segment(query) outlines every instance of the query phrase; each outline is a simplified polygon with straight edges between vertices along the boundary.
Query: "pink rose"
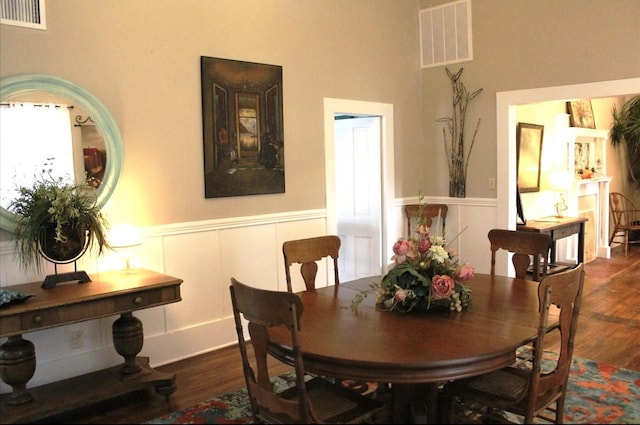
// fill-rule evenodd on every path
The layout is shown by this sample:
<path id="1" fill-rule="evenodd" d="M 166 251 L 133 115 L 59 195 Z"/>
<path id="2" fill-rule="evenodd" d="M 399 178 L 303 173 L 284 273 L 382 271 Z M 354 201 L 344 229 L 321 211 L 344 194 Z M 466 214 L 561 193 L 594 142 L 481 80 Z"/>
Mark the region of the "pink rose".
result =
<path id="1" fill-rule="evenodd" d="M 462 281 L 466 281 L 471 280 L 474 276 L 474 270 L 472 266 L 468 263 L 465 263 L 458 269 L 457 274 L 458 279 Z"/>
<path id="2" fill-rule="evenodd" d="M 393 251 L 395 255 L 391 258 L 397 263 L 401 263 L 405 261 L 407 257 L 415 257 L 414 249 L 415 250 L 413 243 L 411 241 L 400 239 L 393 245 Z"/>
<path id="3" fill-rule="evenodd" d="M 445 298 L 449 298 L 453 291 L 455 285 L 455 281 L 451 276 L 445 275 L 435 275 L 432 279 L 432 291 L 434 296 L 438 299 Z"/>
<path id="4" fill-rule="evenodd" d="M 418 251 L 422 254 L 426 253 L 431 248 L 432 244 L 431 240 L 427 237 L 426 238 L 422 238 L 419 242 L 418 247 Z"/>
<path id="5" fill-rule="evenodd" d="M 412 243 L 409 241 L 403 239 L 399 239 L 394 245 L 393 248 L 393 252 L 397 255 L 406 255 L 412 248 Z"/>

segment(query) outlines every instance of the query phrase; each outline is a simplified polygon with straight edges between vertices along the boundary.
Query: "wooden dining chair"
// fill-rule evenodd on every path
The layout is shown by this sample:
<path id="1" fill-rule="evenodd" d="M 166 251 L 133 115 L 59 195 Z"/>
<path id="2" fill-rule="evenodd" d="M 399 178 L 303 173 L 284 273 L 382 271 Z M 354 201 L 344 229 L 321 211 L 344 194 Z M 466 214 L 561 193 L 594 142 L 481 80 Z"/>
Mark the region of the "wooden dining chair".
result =
<path id="1" fill-rule="evenodd" d="M 533 423 L 533 417 L 539 417 L 557 423 L 563 423 L 564 407 L 580 308 L 584 279 L 583 262 L 571 269 L 544 277 L 538 287 L 540 308 L 537 337 L 534 342 L 534 354 L 532 367 L 509 367 L 471 378 L 451 382 L 445 385 L 442 393 L 443 403 L 447 408 L 448 418 L 446 423 L 459 423 L 458 412 L 479 412 L 488 423 L 505 423 L 505 416 L 493 416 L 496 412 L 507 411 L 524 417 L 524 423 Z M 549 359 L 543 358 L 546 337 L 552 333 L 558 332 L 559 350 Z M 549 315 L 551 306 L 557 307 L 557 314 Z M 554 417 L 548 416 L 550 411 Z"/>
<path id="2" fill-rule="evenodd" d="M 405 205 L 405 213 L 407 221 L 407 238 L 414 236 L 414 231 L 416 227 L 419 215 L 425 223 L 427 227 L 431 228 L 435 217 L 440 217 L 441 221 L 441 234 L 444 235 L 446 217 L 448 210 L 448 206 L 445 204 L 435 204 L 409 204 Z"/>
<path id="3" fill-rule="evenodd" d="M 335 235 L 327 235 L 323 236 L 295 240 L 285 241 L 282 247 L 284 260 L 287 288 L 289 292 L 293 292 L 291 273 L 291 266 L 294 264 L 301 264 L 300 269 L 307 290 L 315 290 L 316 278 L 318 270 L 318 262 L 325 258 L 333 260 L 334 285 L 339 285 L 339 271 L 338 266 L 339 250 L 341 245 L 341 241 L 339 237 Z"/>
<path id="4" fill-rule="evenodd" d="M 293 292 L 291 272 L 291 268 L 293 264 L 301 264 L 300 269 L 305 285 L 306 290 L 315 290 L 315 285 L 318 268 L 318 262 L 325 258 L 333 260 L 334 282 L 335 286 L 339 285 L 339 269 L 338 265 L 339 251 L 341 245 L 341 241 L 339 237 L 335 235 L 328 235 L 317 237 L 286 241 L 282 245 L 284 259 L 287 288 L 289 292 Z M 369 390 L 369 384 L 363 381 L 345 380 L 335 376 L 335 384 L 346 386 L 363 393 Z"/>
<path id="5" fill-rule="evenodd" d="M 490 273 L 495 275 L 495 270 L 496 254 L 498 250 L 502 249 L 513 253 L 512 260 L 517 278 L 527 278 L 529 267 L 533 259 L 532 273 L 531 278 L 536 281 L 540 281 L 543 277 L 547 275 L 549 251 L 550 251 L 550 238 L 547 234 L 535 232 L 522 231 L 502 229 L 491 229 L 488 233 L 488 238 L 490 242 L 491 256 L 491 266 Z M 532 361 L 533 355 L 533 348 L 531 344 L 524 344 L 516 350 L 516 358 L 515 365 Z"/>
<path id="6" fill-rule="evenodd" d="M 609 201 L 611 216 L 613 221 L 614 229 L 609 241 L 609 246 L 614 242 L 624 244 L 625 254 L 625 258 L 628 254 L 628 248 L 630 244 L 640 243 L 640 238 L 630 238 L 630 235 L 636 235 L 640 234 L 640 210 L 627 198 L 619 192 L 611 192 L 609 195 Z M 622 243 L 618 240 L 622 237 Z"/>
<path id="7" fill-rule="evenodd" d="M 551 239 L 547 234 L 543 233 L 503 229 L 491 229 L 488 233 L 488 238 L 490 242 L 491 254 L 491 274 L 495 274 L 495 270 L 496 254 L 498 250 L 502 249 L 513 253 L 512 260 L 517 278 L 526 278 L 530 264 L 533 257 L 532 279 L 539 282 L 547 273 Z"/>
<path id="8" fill-rule="evenodd" d="M 311 377 L 306 374 L 299 335 L 300 329 L 300 322 L 304 307 L 299 296 L 291 292 L 265 290 L 252 287 L 231 278 L 230 293 L 242 365 L 253 417 L 256 423 L 293 423 L 297 424 L 318 423 L 362 423 L 371 418 L 373 414 L 385 408 L 383 403 L 331 382 L 321 377 Z M 284 327 L 288 330 L 293 354 L 292 358 L 295 374 L 295 385 L 280 392 L 275 390 L 271 380 L 270 370 L 274 367 L 273 361 L 268 354 L 270 339 L 270 329 L 275 327 Z M 244 333 L 243 320 L 248 322 L 248 330 L 255 357 L 250 361 Z"/>

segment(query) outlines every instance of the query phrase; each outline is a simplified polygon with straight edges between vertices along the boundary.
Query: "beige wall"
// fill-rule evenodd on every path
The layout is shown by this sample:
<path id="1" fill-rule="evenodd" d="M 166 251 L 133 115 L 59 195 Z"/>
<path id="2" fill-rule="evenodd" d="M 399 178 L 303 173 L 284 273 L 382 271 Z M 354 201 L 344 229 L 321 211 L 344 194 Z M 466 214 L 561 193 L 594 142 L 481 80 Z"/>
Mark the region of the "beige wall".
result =
<path id="1" fill-rule="evenodd" d="M 418 71 L 417 6 L 414 1 L 322 0 L 257 0 L 165 1 L 60 0 L 47 2 L 47 31 L 40 31 L 2 25 L 0 76 L 30 72 L 49 73 L 74 81 L 93 93 L 109 108 L 120 127 L 125 143 L 125 165 L 121 181 L 106 209 L 112 223 L 127 221 L 142 226 L 165 224 L 256 214 L 324 208 L 325 198 L 323 108 L 323 97 L 343 98 L 393 104 L 396 115 L 397 164 L 407 164 L 400 174 L 409 175 L 421 167 L 419 75 Z M 204 199 L 200 62 L 201 55 L 283 66 L 286 190 L 284 194 L 211 199 Z"/>
<path id="2" fill-rule="evenodd" d="M 481 197 L 495 197 L 495 191 L 489 190 L 488 179 L 496 175 L 496 92 L 580 84 L 640 77 L 640 4 L 635 0 L 565 0 L 561 1 L 549 0 L 530 1 L 518 0 L 499 0 L 479 1 L 472 1 L 474 60 L 449 67 L 453 71 L 463 67 L 463 80 L 470 91 L 483 87 L 483 92 L 472 102 L 468 115 L 468 125 L 474 124 L 479 116 L 482 120 L 470 162 L 466 196 Z M 434 120 L 450 114 L 450 87 L 443 67 L 422 69 L 423 111 L 427 158 L 444 158 L 441 129 Z M 445 196 L 448 192 L 448 181 L 444 179 L 429 180 L 430 169 L 425 169 L 426 192 Z M 423 0 L 419 2 L 421 8 L 430 7 L 447 1 Z"/>
<path id="3" fill-rule="evenodd" d="M 421 187 L 428 195 L 447 196 L 448 184 L 441 130 L 434 120 L 450 114 L 450 88 L 443 67 L 420 70 L 417 11 L 445 1 L 289 0 L 142 1 L 62 0 L 47 3 L 47 31 L 40 31 L 1 25 L 0 76 L 29 72 L 48 73 L 75 81 L 102 99 L 120 126 L 125 144 L 125 165 L 122 180 L 106 210 L 112 222 L 128 221 L 141 226 L 324 207 L 324 185 L 322 99 L 328 97 L 392 103 L 395 111 L 395 139 L 396 197 L 414 196 Z M 469 89 L 485 89 L 470 108 L 468 123 L 483 118 L 470 163 L 467 196 L 496 198 L 486 182 L 496 175 L 496 137 L 495 94 L 500 91 L 629 78 L 640 76 L 640 9 L 636 0 L 603 0 L 527 1 L 495 0 L 472 2 L 474 61 L 459 64 L 464 67 L 463 80 Z M 286 185 L 286 194 L 204 200 L 199 56 L 228 58 L 283 66 Z"/>

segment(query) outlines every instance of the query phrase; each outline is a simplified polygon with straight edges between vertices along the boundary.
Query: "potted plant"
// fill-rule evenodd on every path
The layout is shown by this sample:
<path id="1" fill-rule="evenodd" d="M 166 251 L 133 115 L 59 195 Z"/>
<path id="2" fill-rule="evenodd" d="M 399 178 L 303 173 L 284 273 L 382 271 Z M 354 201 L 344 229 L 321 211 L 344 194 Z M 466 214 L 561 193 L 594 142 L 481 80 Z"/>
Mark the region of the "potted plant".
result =
<path id="1" fill-rule="evenodd" d="M 19 262 L 23 270 L 34 268 L 39 271 L 42 267 L 41 256 L 54 263 L 68 263 L 76 260 L 96 243 L 100 255 L 109 245 L 107 239 L 108 224 L 97 203 L 96 189 L 89 180 L 78 183 L 70 183 L 60 178 L 55 179 L 49 175 L 49 177 L 37 179 L 31 187 L 18 187 L 18 195 L 7 208 L 17 216 L 17 224 L 15 232 L 16 249 Z"/>
<path id="2" fill-rule="evenodd" d="M 629 180 L 635 183 L 637 187 L 640 187 L 640 95 L 637 95 L 622 103 L 619 110 L 614 106 L 612 111 L 613 121 L 611 128 L 610 135 L 611 144 L 616 147 L 625 144 L 627 162 L 629 174 Z"/>

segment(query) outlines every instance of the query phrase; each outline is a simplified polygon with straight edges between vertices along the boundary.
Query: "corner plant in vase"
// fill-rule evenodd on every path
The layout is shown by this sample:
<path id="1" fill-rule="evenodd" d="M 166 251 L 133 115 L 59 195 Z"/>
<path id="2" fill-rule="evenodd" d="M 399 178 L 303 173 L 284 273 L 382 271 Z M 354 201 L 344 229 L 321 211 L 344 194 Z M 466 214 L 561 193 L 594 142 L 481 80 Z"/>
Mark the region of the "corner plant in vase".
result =
<path id="1" fill-rule="evenodd" d="M 623 102 L 619 109 L 614 106 L 612 112 L 613 122 L 611 126 L 610 139 L 612 146 L 617 147 L 625 146 L 628 171 L 628 180 L 633 183 L 636 188 L 640 188 L 640 95 L 637 95 Z"/>
<path id="2" fill-rule="evenodd" d="M 18 196 L 7 207 L 18 217 L 15 233 L 16 253 L 22 270 L 33 268 L 38 271 L 42 270 L 42 257 L 56 264 L 69 263 L 78 259 L 88 249 L 96 243 L 100 255 L 109 245 L 106 238 L 108 224 L 97 203 L 96 189 L 89 180 L 78 183 L 70 183 L 61 178 L 54 179 L 51 175 L 36 180 L 31 187 L 18 187 Z"/>
<path id="3" fill-rule="evenodd" d="M 408 239 L 400 238 L 394 245 L 393 268 L 385 275 L 380 283 L 372 283 L 368 289 L 359 292 L 352 301 L 350 309 L 355 310 L 369 294 L 375 294 L 378 307 L 383 310 L 405 312 L 416 310 L 430 310 L 440 307 L 459 312 L 471 305 L 471 290 L 463 284 L 474 278 L 474 268 L 468 263 L 461 264 L 454 251 L 446 246 L 444 236 L 433 236 L 421 217 L 421 211 L 418 210 L 416 236 Z"/>

